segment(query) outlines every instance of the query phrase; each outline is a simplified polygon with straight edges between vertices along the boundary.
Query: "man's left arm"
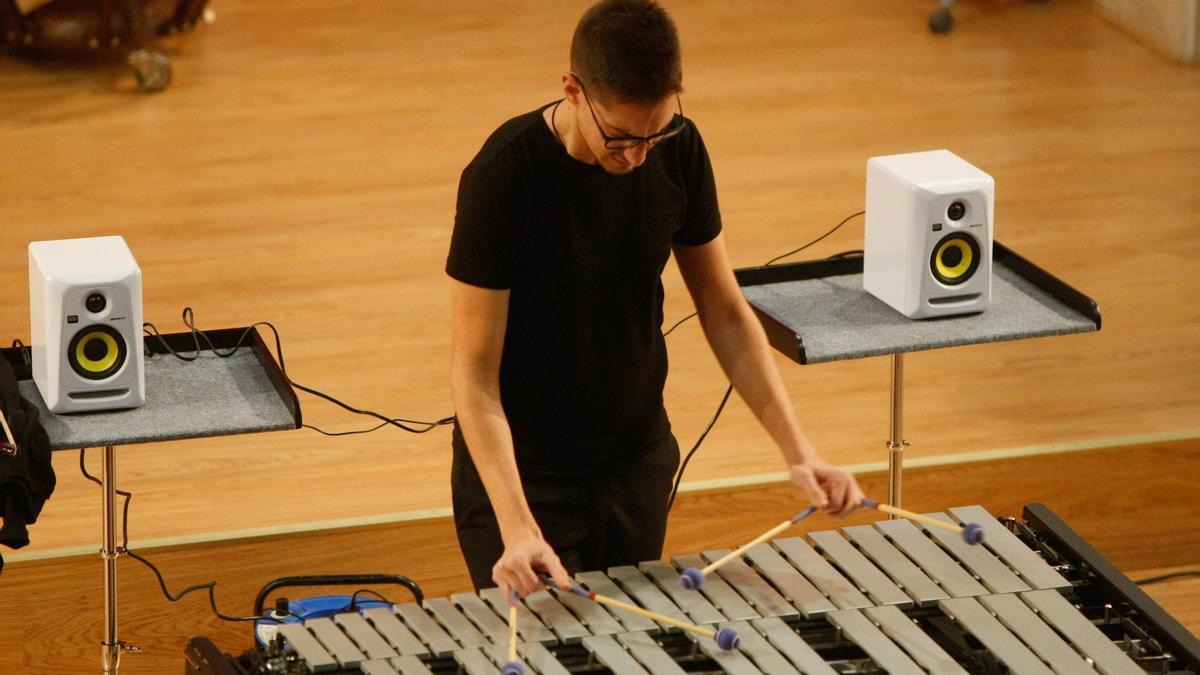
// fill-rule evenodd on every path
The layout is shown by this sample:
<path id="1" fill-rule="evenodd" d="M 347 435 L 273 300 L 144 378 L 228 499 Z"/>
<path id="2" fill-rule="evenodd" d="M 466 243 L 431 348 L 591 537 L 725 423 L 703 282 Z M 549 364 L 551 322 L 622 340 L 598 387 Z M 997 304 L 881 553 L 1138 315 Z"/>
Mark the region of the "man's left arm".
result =
<path id="1" fill-rule="evenodd" d="M 706 338 L 725 373 L 737 391 L 781 450 L 793 482 L 813 504 L 836 515 L 847 515 L 861 503 L 863 494 L 852 474 L 825 462 L 803 432 L 776 367 L 763 329 L 741 292 L 732 271 L 722 233 L 708 242 L 697 246 L 675 245 L 673 249 L 679 267 L 693 301 Z"/>

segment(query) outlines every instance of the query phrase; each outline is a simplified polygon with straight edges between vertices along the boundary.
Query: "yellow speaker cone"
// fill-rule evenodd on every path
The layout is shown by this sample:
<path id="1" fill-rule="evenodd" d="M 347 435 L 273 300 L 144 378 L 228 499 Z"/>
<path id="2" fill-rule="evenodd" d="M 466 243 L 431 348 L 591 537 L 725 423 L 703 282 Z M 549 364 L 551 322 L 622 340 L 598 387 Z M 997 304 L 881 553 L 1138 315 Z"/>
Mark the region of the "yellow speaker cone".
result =
<path id="1" fill-rule="evenodd" d="M 126 353 L 124 340 L 116 330 L 107 325 L 96 325 L 85 328 L 73 337 L 68 348 L 68 360 L 73 370 L 82 377 L 92 380 L 103 379 L 118 371 L 124 364 Z"/>
<path id="2" fill-rule="evenodd" d="M 930 260 L 932 273 L 939 282 L 949 285 L 961 284 L 970 279 L 979 265 L 980 252 L 976 239 L 966 234 L 950 234 L 937 243 Z"/>
<path id="3" fill-rule="evenodd" d="M 108 334 L 98 332 L 86 335 L 80 341 L 76 348 L 76 358 L 83 368 L 92 372 L 101 372 L 110 368 L 116 363 L 118 356 L 118 349 L 116 341 Z M 89 353 L 98 354 L 104 354 L 95 359 L 89 357 Z M 102 353 L 96 344 L 103 344 Z"/>
<path id="4" fill-rule="evenodd" d="M 973 255 L 970 247 L 960 240 L 955 240 L 946 243 L 941 247 L 937 259 L 938 272 L 944 277 L 953 279 L 959 277 L 969 269 L 973 260 Z M 957 264 L 951 264 L 954 260 L 958 260 Z"/>

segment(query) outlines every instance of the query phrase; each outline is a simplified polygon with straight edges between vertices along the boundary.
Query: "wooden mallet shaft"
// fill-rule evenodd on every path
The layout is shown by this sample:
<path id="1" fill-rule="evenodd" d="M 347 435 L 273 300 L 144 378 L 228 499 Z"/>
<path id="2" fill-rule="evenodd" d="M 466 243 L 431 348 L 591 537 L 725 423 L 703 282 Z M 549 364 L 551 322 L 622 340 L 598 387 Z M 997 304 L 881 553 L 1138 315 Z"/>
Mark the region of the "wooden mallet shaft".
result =
<path id="1" fill-rule="evenodd" d="M 569 592 L 573 594 L 624 611 L 630 612 L 679 629 L 711 639 L 724 651 L 730 651 L 737 648 L 740 644 L 740 639 L 736 632 L 733 628 L 727 627 L 715 630 L 675 619 L 652 611 L 647 609 L 589 591 L 577 586 L 571 586 Z M 549 586 L 558 589 L 552 580 L 547 577 L 544 582 Z"/>
<path id="2" fill-rule="evenodd" d="M 962 534 L 964 530 L 963 526 L 946 522 L 923 515 L 886 504 L 873 501 L 865 498 L 862 505 L 932 526 L 941 528 L 958 534 Z"/>
<path id="3" fill-rule="evenodd" d="M 810 507 L 792 518 L 774 527 L 748 543 L 741 546 L 706 566 L 701 571 L 705 576 L 735 558 L 741 557 L 749 549 L 770 539 L 816 511 L 816 507 Z"/>
<path id="4" fill-rule="evenodd" d="M 959 534 L 968 545 L 977 545 L 984 541 L 986 535 L 983 527 L 977 523 L 967 523 L 963 525 L 948 523 L 941 520 L 908 511 L 889 505 L 880 503 L 864 498 L 861 506 L 872 508 L 922 523 L 930 526 L 944 529 Z"/>
<path id="5" fill-rule="evenodd" d="M 517 633 L 518 619 L 517 615 L 518 609 L 516 591 L 511 592 L 508 614 L 508 628 L 509 632 L 508 639 L 508 657 L 510 662 L 515 662 L 517 659 Z"/>
<path id="6" fill-rule="evenodd" d="M 603 604 L 636 614 L 709 638 L 715 638 L 716 631 L 696 625 L 684 622 L 610 597 L 596 594 L 592 592 L 584 591 L 580 593 L 575 593 L 599 603 Z"/>

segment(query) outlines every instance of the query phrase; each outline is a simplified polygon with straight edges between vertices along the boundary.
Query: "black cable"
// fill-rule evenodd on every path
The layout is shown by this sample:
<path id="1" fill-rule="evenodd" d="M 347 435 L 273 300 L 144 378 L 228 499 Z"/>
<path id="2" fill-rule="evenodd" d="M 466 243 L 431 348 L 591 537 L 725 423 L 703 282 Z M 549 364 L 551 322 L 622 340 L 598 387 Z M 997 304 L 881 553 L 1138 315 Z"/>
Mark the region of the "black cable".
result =
<path id="1" fill-rule="evenodd" d="M 800 252 L 821 241 L 831 235 L 843 226 L 848 221 L 858 216 L 865 214 L 865 211 L 860 211 L 848 216 L 831 229 L 819 237 L 796 249 L 783 254 L 769 260 L 764 266 L 768 266 L 782 259 Z"/>
<path id="2" fill-rule="evenodd" d="M 681 465 L 674 483 L 668 503 L 668 512 L 672 507 L 674 502 L 681 482 L 682 476 L 689 462 L 717 421 L 723 410 L 733 390 L 732 383 L 727 388 L 720 403 L 708 425 L 698 438 L 693 446 L 686 455 Z"/>
<path id="3" fill-rule="evenodd" d="M 727 388 L 720 403 L 708 425 L 685 456 L 676 475 L 668 504 L 668 511 L 672 508 L 686 467 L 719 418 L 733 390 L 732 383 Z M 769 266 L 777 261 L 800 252 L 821 241 L 831 235 L 853 218 L 865 214 L 865 211 L 859 211 L 845 218 L 834 227 L 817 238 L 796 249 L 771 259 L 763 266 Z M 829 255 L 827 259 L 837 259 L 861 256 L 865 252 L 861 249 L 853 249 Z M 691 318 L 696 317 L 697 313 L 693 312 L 678 321 L 662 334 L 665 337 Z"/>
<path id="4" fill-rule="evenodd" d="M 320 433 L 326 436 L 334 437 L 370 433 L 389 425 L 385 422 L 382 422 L 376 426 L 365 429 L 339 432 L 329 432 L 315 426 L 303 424 L 303 427 Z"/>
<path id="5" fill-rule="evenodd" d="M 295 388 L 323 399 L 356 414 L 374 417 L 381 420 L 381 424 L 369 429 L 341 432 L 328 432 L 311 425 L 303 426 L 328 436 L 337 436 L 369 433 L 388 425 L 395 426 L 411 433 L 421 434 L 455 422 L 455 416 L 446 417 L 432 422 L 398 417 L 391 418 L 374 411 L 356 408 L 320 391 L 295 382 L 287 372 L 279 331 L 272 323 L 265 321 L 257 322 L 246 328 L 232 347 L 224 352 L 216 348 L 209 337 L 196 326 L 194 313 L 191 307 L 184 307 L 182 314 L 183 323 L 188 327 L 195 345 L 195 354 L 183 354 L 171 347 L 153 323 L 144 322 L 143 329 L 147 337 L 156 338 L 167 352 L 179 359 L 188 362 L 193 361 L 200 357 L 202 351 L 201 340 L 207 345 L 208 350 L 221 358 L 228 358 L 234 355 L 244 344 L 251 331 L 260 326 L 269 327 L 274 337 L 277 360 L 285 380 Z"/>
<path id="6" fill-rule="evenodd" d="M 673 326 L 663 333 L 663 337 L 670 335 L 674 330 L 687 321 L 693 317 L 697 316 L 697 312 L 693 312 L 676 322 Z"/>
<path id="7" fill-rule="evenodd" d="M 1136 580 L 1132 583 L 1139 585 L 1147 585 L 1161 582 L 1176 578 L 1196 576 L 1200 576 L 1200 569 L 1193 569 L 1189 570 L 1183 570 Z"/>
<path id="8" fill-rule="evenodd" d="M 157 579 L 164 596 L 171 602 L 179 602 L 185 596 L 197 590 L 207 589 L 210 606 L 214 615 L 223 620 L 233 622 L 239 622 L 265 620 L 276 621 L 272 617 L 266 616 L 235 617 L 226 615 L 218 610 L 215 599 L 215 590 L 216 580 L 194 585 L 187 587 L 177 594 L 173 594 L 168 590 L 164 577 L 158 568 L 148 560 L 129 549 L 128 542 L 128 525 L 130 504 L 133 494 L 130 492 L 114 488 L 114 492 L 124 498 L 122 513 L 122 544 L 118 553 L 123 553 L 145 565 L 153 572 Z M 86 447 L 80 450 L 79 464 L 82 475 L 88 480 L 103 487 L 102 481 L 88 472 L 85 465 Z"/>
<path id="9" fill-rule="evenodd" d="M 377 599 L 390 605 L 394 604 L 387 598 L 381 594 L 373 590 L 364 588 L 356 591 L 352 594 L 350 602 L 342 611 L 357 611 L 358 606 L 357 603 L 359 594 L 369 594 L 375 596 Z"/>

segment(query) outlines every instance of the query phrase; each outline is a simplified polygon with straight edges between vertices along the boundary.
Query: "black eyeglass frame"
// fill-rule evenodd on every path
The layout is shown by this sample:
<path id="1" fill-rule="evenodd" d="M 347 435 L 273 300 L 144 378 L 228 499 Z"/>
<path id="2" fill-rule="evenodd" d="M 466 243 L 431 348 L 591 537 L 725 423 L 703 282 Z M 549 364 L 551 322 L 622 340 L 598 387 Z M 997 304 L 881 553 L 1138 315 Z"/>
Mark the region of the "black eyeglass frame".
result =
<path id="1" fill-rule="evenodd" d="M 582 79 L 574 73 L 570 73 L 579 84 L 582 91 L 590 113 L 604 142 L 604 147 L 611 150 L 626 150 L 635 148 L 643 143 L 647 144 L 648 148 L 653 148 L 658 144 L 681 133 L 687 125 L 683 117 L 682 105 L 678 93 L 675 94 L 679 120 L 679 124 L 647 136 L 611 136 L 606 133 L 601 122 L 592 105 L 585 85 Z"/>

